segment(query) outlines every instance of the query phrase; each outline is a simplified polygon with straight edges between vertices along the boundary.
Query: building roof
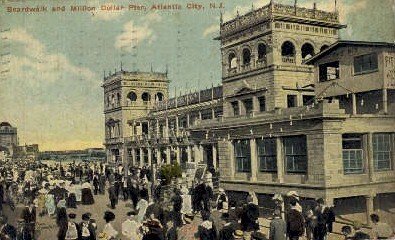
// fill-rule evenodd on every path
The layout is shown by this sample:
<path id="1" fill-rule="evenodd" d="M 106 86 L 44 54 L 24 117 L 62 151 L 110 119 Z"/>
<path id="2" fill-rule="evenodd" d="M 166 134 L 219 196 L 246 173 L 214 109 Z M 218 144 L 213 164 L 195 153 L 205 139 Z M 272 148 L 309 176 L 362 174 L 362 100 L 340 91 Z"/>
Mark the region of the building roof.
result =
<path id="1" fill-rule="evenodd" d="M 335 50 L 340 47 L 349 46 L 360 46 L 381 47 L 395 47 L 395 43 L 385 42 L 378 42 L 360 41 L 340 40 L 339 40 L 322 51 L 310 58 L 304 61 L 305 64 L 309 64 L 309 65 L 313 64 L 318 60 L 334 51 Z"/>
<path id="2" fill-rule="evenodd" d="M 0 127 L 9 126 L 7 127 L 12 127 L 10 123 L 8 122 L 1 122 L 0 125 Z"/>

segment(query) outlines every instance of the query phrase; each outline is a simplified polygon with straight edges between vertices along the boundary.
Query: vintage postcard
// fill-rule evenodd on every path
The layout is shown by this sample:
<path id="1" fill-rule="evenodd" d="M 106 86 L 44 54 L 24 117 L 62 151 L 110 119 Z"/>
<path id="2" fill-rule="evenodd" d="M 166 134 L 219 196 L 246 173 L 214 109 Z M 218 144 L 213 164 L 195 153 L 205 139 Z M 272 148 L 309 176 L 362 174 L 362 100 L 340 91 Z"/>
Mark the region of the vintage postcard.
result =
<path id="1" fill-rule="evenodd" d="M 280 240 L 395 239 L 395 0 L 113 0 L 0 0 L 0 239 L 81 240 L 139 239 L 152 240 L 199 239 L 203 240 L 260 239 Z"/>

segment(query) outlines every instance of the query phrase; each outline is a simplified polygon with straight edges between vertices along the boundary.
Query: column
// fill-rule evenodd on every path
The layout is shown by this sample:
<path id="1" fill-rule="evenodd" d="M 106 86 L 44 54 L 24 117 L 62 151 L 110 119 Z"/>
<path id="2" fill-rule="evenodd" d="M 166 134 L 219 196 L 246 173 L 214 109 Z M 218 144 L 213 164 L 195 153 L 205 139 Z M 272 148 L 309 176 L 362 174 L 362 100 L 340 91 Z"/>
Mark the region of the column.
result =
<path id="1" fill-rule="evenodd" d="M 251 167 L 251 174 L 250 181 L 256 181 L 257 179 L 257 172 L 258 168 L 257 163 L 257 153 L 256 142 L 255 138 L 251 138 L 250 141 L 250 149 Z"/>
<path id="2" fill-rule="evenodd" d="M 198 153 L 199 157 L 198 161 L 201 162 L 203 162 L 204 159 L 203 154 L 203 145 L 199 145 L 199 149 Z"/>
<path id="3" fill-rule="evenodd" d="M 372 182 L 373 180 L 374 169 L 373 154 L 373 136 L 372 132 L 369 132 L 366 137 L 367 137 L 366 141 L 364 141 L 364 149 L 367 154 L 366 160 L 367 170 L 366 168 L 369 177 L 369 181 Z"/>
<path id="4" fill-rule="evenodd" d="M 164 132 L 165 138 L 169 138 L 169 120 L 167 116 L 166 115 L 165 124 L 165 134 Z"/>
<path id="5" fill-rule="evenodd" d="M 284 181 L 284 158 L 282 148 L 282 142 L 280 137 L 277 137 L 276 140 L 276 150 L 277 168 L 277 179 L 279 183 L 283 183 Z"/>
<path id="6" fill-rule="evenodd" d="M 234 146 L 232 141 L 228 141 L 229 156 L 230 162 L 230 176 L 231 180 L 233 180 L 235 176 L 235 164 L 236 166 L 235 159 Z"/>
<path id="7" fill-rule="evenodd" d="M 199 149 L 198 145 L 195 144 L 193 147 L 194 151 L 194 162 L 197 163 L 197 159 L 199 159 L 199 155 L 198 157 L 199 153 Z"/>
<path id="8" fill-rule="evenodd" d="M 192 153 L 191 146 L 188 145 L 187 148 L 187 162 L 192 162 Z"/>
<path id="9" fill-rule="evenodd" d="M 132 166 L 136 166 L 136 149 L 134 148 L 132 148 Z"/>
<path id="10" fill-rule="evenodd" d="M 357 102 L 355 93 L 352 93 L 352 115 L 358 114 L 357 113 L 357 106 L 356 108 Z"/>
<path id="11" fill-rule="evenodd" d="M 178 138 L 179 134 L 179 117 L 177 116 L 175 117 L 176 123 L 175 122 L 176 126 L 175 125 L 176 129 L 176 135 Z"/>
<path id="12" fill-rule="evenodd" d="M 149 151 L 147 151 L 148 157 L 148 165 L 150 168 L 152 161 L 152 149 L 150 148 L 146 149 Z"/>
<path id="13" fill-rule="evenodd" d="M 180 166 L 181 162 L 181 151 L 179 146 L 177 146 L 176 149 L 176 161 Z"/>
<path id="14" fill-rule="evenodd" d="M 382 97 L 383 110 L 384 114 L 387 114 L 388 112 L 388 97 L 387 90 L 385 87 L 382 91 L 382 95 L 383 99 Z"/>
<path id="15" fill-rule="evenodd" d="M 374 197 L 376 196 L 372 195 L 367 195 L 365 196 L 366 204 L 366 214 L 367 224 L 371 225 L 370 215 L 374 212 Z"/>
<path id="16" fill-rule="evenodd" d="M 157 119 L 156 122 L 156 137 L 159 138 L 160 134 L 160 130 L 159 119 Z"/>
<path id="17" fill-rule="evenodd" d="M 217 169 L 217 149 L 215 144 L 212 144 L 212 152 L 213 166 L 216 171 Z"/>
<path id="18" fill-rule="evenodd" d="M 259 106 L 260 108 L 258 98 L 257 96 L 253 96 L 252 100 L 253 104 L 253 112 L 252 110 L 253 116 L 260 111 Z"/>
<path id="19" fill-rule="evenodd" d="M 211 109 L 212 115 L 212 119 L 215 119 L 215 112 L 214 108 Z"/>
<path id="20" fill-rule="evenodd" d="M 129 167 L 129 162 L 130 160 L 128 156 L 128 149 L 125 147 L 123 151 L 123 163 L 124 175 L 127 176 Z"/>
<path id="21" fill-rule="evenodd" d="M 140 153 L 140 161 L 139 166 L 142 167 L 144 166 L 144 153 L 143 148 L 141 148 L 139 149 Z"/>
<path id="22" fill-rule="evenodd" d="M 162 159 L 161 158 L 161 153 L 162 155 L 161 150 L 162 149 L 158 148 L 156 150 L 156 164 L 159 165 L 161 164 Z"/>
<path id="23" fill-rule="evenodd" d="M 170 147 L 166 147 L 166 163 L 169 164 L 171 163 L 171 159 L 169 158 L 171 158 L 170 151 Z"/>
<path id="24" fill-rule="evenodd" d="M 245 115 L 245 110 L 243 102 L 240 100 L 236 101 L 238 102 L 238 105 L 239 115 Z"/>

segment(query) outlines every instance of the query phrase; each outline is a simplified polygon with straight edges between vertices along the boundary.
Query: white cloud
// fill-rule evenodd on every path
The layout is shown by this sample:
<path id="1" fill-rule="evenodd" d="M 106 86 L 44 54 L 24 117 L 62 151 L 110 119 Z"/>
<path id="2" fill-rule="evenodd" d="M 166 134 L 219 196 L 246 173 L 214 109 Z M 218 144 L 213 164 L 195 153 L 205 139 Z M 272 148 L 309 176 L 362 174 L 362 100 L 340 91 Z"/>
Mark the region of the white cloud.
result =
<path id="1" fill-rule="evenodd" d="M 203 35 L 204 37 L 208 37 L 207 36 L 212 34 L 215 33 L 219 32 L 219 23 L 214 23 L 216 24 L 211 25 L 204 30 Z"/>
<path id="2" fill-rule="evenodd" d="M 123 33 L 117 36 L 115 44 L 115 48 L 122 49 L 126 51 L 131 52 L 132 50 L 132 46 L 135 46 L 139 44 L 143 41 L 147 41 L 150 43 L 154 41 L 156 37 L 155 36 L 152 29 L 147 25 L 140 26 L 136 26 L 134 22 L 132 21 L 128 21 L 124 26 L 124 28 Z"/>
<path id="3" fill-rule="evenodd" d="M 123 51 L 131 52 L 133 47 L 138 46 L 142 41 L 147 41 L 149 44 L 156 40 L 156 36 L 153 29 L 151 27 L 152 24 L 162 21 L 162 17 L 158 13 L 153 12 L 144 16 L 140 19 L 143 24 L 138 26 L 134 21 L 130 21 L 124 24 L 123 33 L 117 36 L 115 43 L 115 48 L 125 50 Z"/>
<path id="4" fill-rule="evenodd" d="M 37 39 L 30 34 L 23 28 L 14 28 L 7 35 L 8 39 L 14 44 L 17 44 L 21 46 L 19 55 L 10 55 L 10 71 L 13 77 L 32 84 L 42 82 L 54 82 L 62 78 L 63 74 L 70 73 L 79 76 L 86 80 L 95 80 L 95 74 L 90 70 L 86 68 L 73 65 L 63 54 L 59 53 L 54 54 L 47 51 L 45 46 Z"/>

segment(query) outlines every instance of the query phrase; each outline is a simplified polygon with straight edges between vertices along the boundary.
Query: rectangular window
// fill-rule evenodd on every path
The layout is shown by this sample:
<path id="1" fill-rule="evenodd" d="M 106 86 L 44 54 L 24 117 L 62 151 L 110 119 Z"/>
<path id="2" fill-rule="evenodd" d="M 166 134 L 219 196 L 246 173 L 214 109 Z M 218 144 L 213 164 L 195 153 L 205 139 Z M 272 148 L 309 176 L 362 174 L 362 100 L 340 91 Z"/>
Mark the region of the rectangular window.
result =
<path id="1" fill-rule="evenodd" d="M 231 102 L 232 107 L 233 111 L 233 115 L 236 116 L 240 115 L 239 114 L 239 106 L 238 101 L 233 101 L 235 102 Z"/>
<path id="2" fill-rule="evenodd" d="M 236 170 L 239 172 L 249 172 L 252 170 L 251 169 L 250 146 L 248 138 L 243 140 L 235 140 L 234 143 L 234 151 L 236 163 Z"/>
<path id="3" fill-rule="evenodd" d="M 262 97 L 258 97 L 259 104 L 259 108 L 260 112 L 262 112 L 266 111 L 266 101 L 265 96 L 260 96 Z"/>
<path id="4" fill-rule="evenodd" d="M 243 99 L 244 108 L 245 106 L 245 111 L 247 116 L 252 114 L 253 108 L 253 103 L 252 99 L 245 99 L 244 101 Z"/>
<path id="5" fill-rule="evenodd" d="M 295 136 L 291 137 L 285 137 L 283 140 L 284 149 L 284 153 L 286 168 L 286 172 L 289 173 L 300 173 L 304 174 L 307 173 L 307 148 L 306 137 L 304 136 Z"/>
<path id="6" fill-rule="evenodd" d="M 319 81 L 322 82 L 328 81 L 336 79 L 339 79 L 339 61 L 335 61 L 337 62 L 324 63 L 326 64 L 319 65 Z"/>
<path id="7" fill-rule="evenodd" d="M 210 109 L 205 109 L 201 111 L 201 114 L 202 120 L 211 119 L 212 119 L 212 110 Z"/>
<path id="8" fill-rule="evenodd" d="M 314 101 L 314 96 L 310 95 L 304 95 L 302 96 L 303 100 L 303 104 L 304 106 L 311 105 Z"/>
<path id="9" fill-rule="evenodd" d="M 260 166 L 260 171 L 265 172 L 276 172 L 277 170 L 276 149 L 276 140 L 273 138 L 267 138 L 263 139 L 258 139 L 257 142 L 258 157 Z"/>
<path id="10" fill-rule="evenodd" d="M 342 139 L 342 147 L 343 163 L 344 173 L 347 174 L 363 173 L 363 153 L 362 134 L 343 134 Z"/>
<path id="11" fill-rule="evenodd" d="M 221 107 L 216 107 L 215 109 L 214 107 L 214 112 L 215 118 L 217 118 L 223 115 L 223 108 Z"/>
<path id="12" fill-rule="evenodd" d="M 381 171 L 382 170 L 390 170 L 392 166 L 391 167 L 392 157 L 392 145 L 393 143 L 392 138 L 390 133 L 379 133 L 377 134 L 373 134 L 373 156 L 374 166 L 375 170 Z"/>
<path id="13" fill-rule="evenodd" d="M 296 100 L 297 102 L 297 96 L 295 95 L 287 95 L 287 107 L 289 108 L 296 107 L 297 105 Z"/>
<path id="14" fill-rule="evenodd" d="M 354 73 L 356 74 L 360 74 L 374 71 L 378 69 L 378 57 L 376 53 L 372 53 L 372 54 L 363 55 L 355 57 L 354 58 Z"/>

